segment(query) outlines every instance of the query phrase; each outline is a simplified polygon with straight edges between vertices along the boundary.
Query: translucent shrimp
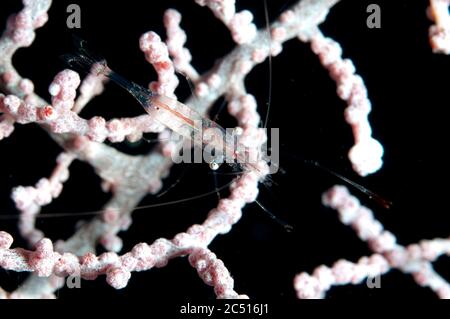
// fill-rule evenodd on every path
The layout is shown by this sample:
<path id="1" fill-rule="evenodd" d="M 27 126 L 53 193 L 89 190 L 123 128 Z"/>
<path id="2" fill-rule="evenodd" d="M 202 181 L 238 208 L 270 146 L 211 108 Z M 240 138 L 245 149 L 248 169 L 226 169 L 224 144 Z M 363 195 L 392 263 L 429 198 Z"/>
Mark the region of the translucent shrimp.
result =
<path id="1" fill-rule="evenodd" d="M 221 163 L 225 161 L 228 163 L 238 162 L 244 168 L 250 168 L 251 164 L 247 161 L 249 157 L 248 151 L 238 145 L 235 134 L 227 134 L 225 129 L 215 122 L 203 116 L 190 107 L 176 100 L 164 95 L 157 94 L 123 77 L 109 68 L 105 59 L 95 56 L 87 50 L 84 41 L 78 39 L 78 53 L 63 55 L 63 59 L 72 67 L 97 74 L 101 74 L 109 78 L 133 95 L 149 115 L 155 120 L 159 122 L 181 136 L 190 140 L 197 146 L 203 149 L 207 148 L 213 150 L 214 156 L 210 156 L 209 164 L 211 169 L 217 169 Z"/>

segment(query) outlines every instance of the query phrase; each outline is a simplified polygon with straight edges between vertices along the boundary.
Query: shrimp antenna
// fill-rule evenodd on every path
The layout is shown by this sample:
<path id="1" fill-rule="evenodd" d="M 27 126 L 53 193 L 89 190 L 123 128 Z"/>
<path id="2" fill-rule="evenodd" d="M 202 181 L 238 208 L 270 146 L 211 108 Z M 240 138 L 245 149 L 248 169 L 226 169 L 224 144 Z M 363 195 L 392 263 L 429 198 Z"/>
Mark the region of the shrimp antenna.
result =
<path id="1" fill-rule="evenodd" d="M 273 220 L 280 225 L 288 232 L 292 232 L 294 229 L 295 228 L 284 221 L 280 219 L 274 214 L 264 206 L 257 200 L 255 200 L 255 203 L 258 204 L 263 211 Z"/>
<path id="2" fill-rule="evenodd" d="M 378 204 L 382 206 L 386 209 L 388 209 L 392 206 L 392 202 L 388 200 L 385 199 L 379 195 L 363 186 L 355 182 L 336 172 L 328 168 L 323 166 L 316 161 L 306 160 L 305 161 L 305 162 L 321 169 L 340 179 L 355 188 L 361 192 L 365 194 L 371 199 L 375 200 Z"/>
<path id="3" fill-rule="evenodd" d="M 209 196 L 213 194 L 226 188 L 231 185 L 233 181 L 227 183 L 212 191 L 189 197 L 180 199 L 177 199 L 165 202 L 158 202 L 153 204 L 138 206 L 132 209 L 132 213 L 139 210 L 142 211 L 146 209 L 178 204 L 196 200 L 202 198 Z M 44 213 L 36 215 L 36 219 L 49 218 L 74 217 L 86 216 L 90 216 L 102 214 L 105 210 L 99 210 L 95 211 L 88 211 L 76 213 Z M 15 219 L 20 218 L 20 215 L 14 214 L 15 215 L 0 214 L 0 220 Z"/>
<path id="4" fill-rule="evenodd" d="M 87 73 L 93 72 L 93 67 L 96 66 L 95 73 L 100 74 L 105 72 L 107 68 L 106 59 L 100 55 L 90 50 L 87 45 L 87 41 L 86 41 L 75 35 L 72 35 L 72 40 L 73 44 L 77 51 L 74 53 L 65 54 L 60 57 L 64 62 L 72 68 Z"/>

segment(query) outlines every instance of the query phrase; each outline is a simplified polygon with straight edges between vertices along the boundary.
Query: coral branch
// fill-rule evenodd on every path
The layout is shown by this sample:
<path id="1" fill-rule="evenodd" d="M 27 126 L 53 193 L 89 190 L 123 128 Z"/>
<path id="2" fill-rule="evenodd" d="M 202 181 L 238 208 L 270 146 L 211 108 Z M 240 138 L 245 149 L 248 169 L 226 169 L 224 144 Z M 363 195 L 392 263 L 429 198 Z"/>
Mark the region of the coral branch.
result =
<path id="1" fill-rule="evenodd" d="M 165 12 L 164 17 L 164 24 L 166 29 L 167 39 L 166 41 L 169 52 L 173 59 L 174 67 L 175 65 L 176 70 L 182 72 L 187 76 L 193 81 L 197 80 L 199 76 L 198 72 L 194 68 L 190 63 L 192 58 L 190 51 L 186 48 L 184 46 L 187 37 L 185 32 L 180 27 L 181 18 L 181 14 L 177 11 L 173 9 L 170 9 Z"/>
<path id="2" fill-rule="evenodd" d="M 343 51 L 338 43 L 329 38 L 325 38 L 319 30 L 310 38 L 312 51 L 318 55 L 323 66 L 329 71 L 330 75 L 337 83 L 337 92 L 339 97 L 348 103 L 345 113 L 345 120 L 352 126 L 355 144 L 350 150 L 348 155 L 354 169 L 359 175 L 364 176 L 375 172 L 381 168 L 382 162 L 383 148 L 380 143 L 371 136 L 372 132 L 368 118 L 371 108 L 371 103 L 367 96 L 367 90 L 361 77 L 355 74 L 355 68 L 351 60 L 347 59 L 343 60 L 341 56 Z"/>
<path id="3" fill-rule="evenodd" d="M 51 4 L 51 0 L 23 0 L 24 8 L 18 13 L 9 17 L 7 23 L 7 27 L 0 39 L 0 70 L 1 86 L 9 90 L 16 88 L 17 91 L 21 93 L 20 97 L 26 96 L 28 86 L 23 84 L 23 80 L 12 67 L 12 56 L 19 48 L 30 46 L 35 37 L 35 29 L 42 27 L 48 19 L 47 12 Z"/>
<path id="4" fill-rule="evenodd" d="M 216 255 L 207 249 L 195 249 L 189 256 L 189 262 L 197 271 L 199 275 L 207 285 L 213 286 L 218 299 L 248 299 L 248 296 L 244 295 L 239 295 L 233 290 L 234 282 L 224 264 L 221 260 L 217 259 Z"/>
<path id="5" fill-rule="evenodd" d="M 268 57 L 280 54 L 286 41 L 297 38 L 308 43 L 336 84 L 338 96 L 347 103 L 345 118 L 352 128 L 355 144 L 348 154 L 355 171 L 363 176 L 377 171 L 382 166 L 383 147 L 373 138 L 368 118 L 371 106 L 363 79 L 357 74 L 351 61 L 342 57 L 340 44 L 320 33 L 319 26 L 326 18 L 329 11 L 340 0 L 303 0 L 284 11 L 276 21 L 261 30 L 257 30 L 252 13 L 246 10 L 236 12 L 235 0 L 195 0 L 199 5 L 206 6 L 225 24 L 237 46 L 228 54 L 217 61 L 212 69 L 200 75 L 191 64 L 191 54 L 185 46 L 187 36 L 180 26 L 181 14 L 173 9 L 165 11 L 164 20 L 167 36 L 166 44 L 155 32 L 149 31 L 140 36 L 139 47 L 158 74 L 158 80 L 149 84 L 151 91 L 176 99 L 175 90 L 178 85 L 176 69 L 184 73 L 195 82 L 195 95 L 183 102 L 204 117 L 219 98 L 225 97 L 229 114 L 237 120 L 238 142 L 257 156 L 259 162 L 235 177 L 229 186 L 229 196 L 219 200 L 216 208 L 210 210 L 202 224 L 195 224 L 171 239 L 159 238 L 150 244 L 138 243 L 128 253 L 118 254 L 123 247 L 119 232 L 128 230 L 132 222 L 132 213 L 147 194 L 156 194 L 162 187 L 162 179 L 167 176 L 173 163 L 171 158 L 184 144 L 163 140 L 170 134 L 169 130 L 147 114 L 136 117 L 106 120 L 98 115 L 86 120 L 77 114 L 96 96 L 103 92 L 106 78 L 91 73 L 81 82 L 78 73 L 65 69 L 56 75 L 49 87 L 51 103 L 36 95 L 32 81 L 21 76 L 13 67 L 12 58 L 18 48 L 30 46 L 35 38 L 35 30 L 46 22 L 51 0 L 23 0 L 24 8 L 18 13 L 9 17 L 6 29 L 0 40 L 0 121 L 0 141 L 12 134 L 16 124 L 38 123 L 63 150 L 50 177 L 41 179 L 34 187 L 16 187 L 11 195 L 20 213 L 19 231 L 30 243 L 33 249 L 11 248 L 14 238 L 8 233 L 0 231 L 0 267 L 8 270 L 30 272 L 31 276 L 12 293 L 0 288 L 0 298 L 55 298 L 54 292 L 62 287 L 66 276 L 77 276 L 90 281 L 104 274 L 108 284 L 118 290 L 127 286 L 133 272 L 164 266 L 173 258 L 185 256 L 204 282 L 213 287 L 217 298 L 248 298 L 234 291 L 234 281 L 225 265 L 208 247 L 217 236 L 228 233 L 241 218 L 243 208 L 257 199 L 259 183 L 267 178 L 269 164 L 260 157 L 260 148 L 267 140 L 266 131 L 260 127 L 257 98 L 246 90 L 245 80 L 250 71 Z M 339 260 L 331 267 L 319 266 L 312 274 L 300 273 L 293 282 L 299 298 L 322 298 L 333 285 L 357 284 L 368 278 L 379 276 L 394 268 L 411 275 L 419 285 L 429 287 L 441 298 L 450 298 L 450 285 L 433 270 L 432 263 L 441 255 L 450 255 L 450 239 L 425 240 L 405 247 L 398 244 L 394 234 L 384 229 L 383 225 L 342 186 L 335 186 L 322 197 L 325 205 L 338 210 L 340 220 L 354 229 L 361 240 L 367 241 L 374 254 L 355 262 Z M 54 243 L 36 228 L 35 221 L 42 206 L 48 204 L 61 193 L 63 184 L 69 176 L 69 166 L 76 159 L 90 164 L 102 181 L 103 191 L 111 191 L 111 197 L 98 216 L 78 225 L 74 234 Z M 449 29 L 448 0 L 430 0 L 430 18 L 437 24 L 430 28 L 430 41 L 434 52 L 449 54 Z M 161 143 L 147 155 L 130 156 L 102 142 L 138 141 L 146 132 L 159 132 Z M 99 243 L 108 251 L 97 256 L 96 247 Z M 81 83 L 79 98 L 76 92 Z"/>
<path id="6" fill-rule="evenodd" d="M 253 18 L 252 13 L 246 10 L 236 13 L 235 4 L 235 0 L 196 0 L 197 3 L 202 6 L 208 6 L 217 18 L 219 18 L 229 29 L 232 35 L 233 40 L 238 44 L 245 44 L 251 42 L 256 37 L 257 31 L 256 25 L 252 22 Z"/>
<path id="7" fill-rule="evenodd" d="M 356 264 L 345 260 L 339 260 L 330 268 L 323 265 L 316 268 L 313 272 L 312 276 L 305 273 L 301 273 L 294 278 L 294 287 L 297 292 L 297 297 L 300 299 L 320 299 L 325 297 L 325 292 L 329 290 L 333 285 L 359 284 L 365 279 L 371 277 L 376 277 L 386 273 L 390 269 L 387 261 L 383 256 L 376 254 L 369 257 L 362 257 Z"/>
<path id="8" fill-rule="evenodd" d="M 11 196 L 15 203 L 17 208 L 20 212 L 19 226 L 19 230 L 23 238 L 27 239 L 30 244 L 33 245 L 44 237 L 43 233 L 35 228 L 36 215 L 40 212 L 42 206 L 50 204 L 54 198 L 58 197 L 62 191 L 63 184 L 69 177 L 69 171 L 68 169 L 74 159 L 74 155 L 69 153 L 61 153 L 57 159 L 57 165 L 53 171 L 49 179 L 45 178 L 40 179 L 35 187 L 27 187 L 19 186 L 14 188 Z"/>
<path id="9" fill-rule="evenodd" d="M 450 1 L 448 0 L 430 0 L 430 6 L 428 11 L 430 19 L 434 21 L 435 25 L 431 26 L 429 30 L 430 42 L 434 53 L 450 54 L 450 15 L 449 11 Z"/>
<path id="10" fill-rule="evenodd" d="M 150 83 L 149 88 L 153 91 L 159 94 L 175 97 L 174 92 L 179 82 L 175 74 L 175 69 L 172 61 L 169 57 L 168 47 L 163 43 L 158 35 L 151 31 L 142 35 L 139 42 L 141 51 L 143 51 L 148 62 L 152 64 L 158 75 L 158 81 Z"/>
<path id="11" fill-rule="evenodd" d="M 12 134 L 14 130 L 14 121 L 11 117 L 6 115 L 7 114 L 4 114 L 0 116 L 0 140 L 6 138 Z M 0 97 L 0 104 L 3 103 L 2 100 L 5 97 L 1 96 Z"/>
<path id="12" fill-rule="evenodd" d="M 140 116 L 133 118 L 114 119 L 107 121 L 101 117 L 94 117 L 87 121 L 76 114 L 81 105 L 76 106 L 77 111 L 73 111 L 76 90 L 80 83 L 79 75 L 75 72 L 70 70 L 64 70 L 57 75 L 48 90 L 52 96 L 52 105 L 46 105 L 41 107 L 28 103 L 13 95 L 9 95 L 5 97 L 0 96 L 0 112 L 4 112 L 17 123 L 24 124 L 35 122 L 42 124 L 49 128 L 51 132 L 60 134 L 65 133 L 69 133 L 76 134 L 80 136 L 87 136 L 94 141 L 102 142 L 107 138 L 113 142 L 120 142 L 127 138 L 131 141 L 135 141 L 141 138 L 142 133 L 151 132 L 160 132 L 163 128 L 160 123 L 153 120 L 148 116 Z M 86 95 L 81 95 L 83 99 L 90 98 Z"/>
<path id="13" fill-rule="evenodd" d="M 43 26 L 47 22 L 48 18 L 47 12 L 51 4 L 51 0 L 40 0 L 36 1 L 28 0 L 23 1 L 24 7 L 18 14 L 9 16 L 7 23 L 7 27 L 0 40 L 0 49 L 4 54 L 1 58 L 6 61 L 11 60 L 12 56 L 18 48 L 30 46 L 36 36 L 34 30 Z"/>
<path id="14" fill-rule="evenodd" d="M 75 103 L 72 109 L 73 112 L 78 113 L 83 109 L 85 105 L 89 103 L 95 96 L 99 95 L 103 92 L 104 88 L 104 84 L 108 81 L 108 78 L 91 72 L 84 78 L 81 84 L 80 89 L 80 94 Z"/>
<path id="15" fill-rule="evenodd" d="M 326 291 L 330 289 L 332 285 L 357 284 L 367 277 L 373 277 L 381 275 L 394 268 L 407 274 L 411 274 L 418 285 L 432 289 L 440 298 L 450 299 L 450 284 L 435 272 L 431 264 L 441 255 L 450 255 L 450 239 L 423 240 L 418 244 L 412 244 L 404 247 L 396 243 L 396 237 L 391 233 L 384 230 L 382 224 L 373 217 L 372 211 L 361 205 L 358 199 L 350 194 L 344 186 L 335 186 L 323 195 L 323 204 L 337 210 L 342 223 L 351 226 L 363 241 L 367 241 L 370 247 L 376 254 L 369 257 L 363 257 L 356 264 L 343 260 L 336 262 L 331 269 L 325 266 L 320 266 L 314 270 L 312 276 L 305 273 L 298 274 L 293 281 L 299 298 L 323 298 Z"/>
<path id="16" fill-rule="evenodd" d="M 235 187 L 232 192 L 232 199 L 222 199 L 217 208 L 211 211 L 209 216 L 202 225 L 195 225 L 188 229 L 186 233 L 177 234 L 172 241 L 162 238 L 157 240 L 150 246 L 144 243 L 136 245 L 130 253 L 119 256 L 111 252 L 103 254 L 97 257 L 89 252 L 80 257 L 70 253 L 60 254 L 53 250 L 53 245 L 49 239 L 44 238 L 37 242 L 35 251 L 30 251 L 19 248 L 9 249 L 12 244 L 12 236 L 5 232 L 0 232 L 0 267 L 10 270 L 34 272 L 41 277 L 47 277 L 51 275 L 64 276 L 78 274 L 84 279 L 93 280 L 99 275 L 107 274 L 107 283 L 118 289 L 125 287 L 130 277 L 130 272 L 148 270 L 155 266 L 162 267 L 166 265 L 169 259 L 183 255 L 191 254 L 194 249 L 195 253 L 190 261 L 199 272 L 197 260 L 206 258 L 217 274 L 220 274 L 226 278 L 217 278 L 214 284 L 216 292 L 219 297 L 235 296 L 232 290 L 232 283 L 228 273 L 215 258 L 215 255 L 201 253 L 193 248 L 205 248 L 219 233 L 225 233 L 229 231 L 232 225 L 238 221 L 242 214 L 241 210 L 245 203 L 253 200 L 253 198 L 243 198 L 238 194 L 247 194 L 258 185 L 244 180 L 240 187 Z M 206 274 L 200 275 L 205 279 Z"/>

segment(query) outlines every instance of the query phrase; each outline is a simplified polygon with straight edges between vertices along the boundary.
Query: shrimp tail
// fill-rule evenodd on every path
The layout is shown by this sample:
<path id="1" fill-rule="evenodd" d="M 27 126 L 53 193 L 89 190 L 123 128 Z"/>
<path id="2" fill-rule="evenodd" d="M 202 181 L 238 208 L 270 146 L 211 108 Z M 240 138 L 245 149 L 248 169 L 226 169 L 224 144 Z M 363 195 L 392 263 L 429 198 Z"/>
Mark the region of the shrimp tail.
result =
<path id="1" fill-rule="evenodd" d="M 111 70 L 108 68 L 107 64 L 106 59 L 101 56 L 97 54 L 92 52 L 87 46 L 87 42 L 84 40 L 74 35 L 73 36 L 73 43 L 77 50 L 75 53 L 71 53 L 65 54 L 60 57 L 70 68 L 87 73 L 91 73 L 97 75 L 104 74 L 102 75 L 108 76 Z"/>

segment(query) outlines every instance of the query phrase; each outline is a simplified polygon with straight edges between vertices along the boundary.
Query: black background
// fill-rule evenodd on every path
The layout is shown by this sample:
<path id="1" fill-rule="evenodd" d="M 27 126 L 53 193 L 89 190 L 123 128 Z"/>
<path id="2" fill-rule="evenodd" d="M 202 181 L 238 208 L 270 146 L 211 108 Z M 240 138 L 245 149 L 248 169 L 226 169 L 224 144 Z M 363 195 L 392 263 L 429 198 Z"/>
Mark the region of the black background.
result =
<path id="1" fill-rule="evenodd" d="M 338 41 L 365 81 L 373 107 L 370 117 L 374 135 L 385 147 L 384 165 L 381 171 L 363 179 L 351 170 L 346 154 L 353 143 L 351 130 L 343 118 L 344 103 L 337 97 L 335 85 L 308 46 L 295 40 L 285 43 L 283 52 L 272 60 L 272 79 L 267 61 L 256 67 L 246 79 L 247 90 L 256 97 L 262 117 L 267 113 L 270 80 L 272 85 L 269 127 L 279 127 L 281 136 L 281 165 L 287 173 L 273 176 L 276 185 L 260 188 L 259 201 L 279 217 L 295 227 L 294 233 L 287 233 L 255 204 L 247 205 L 242 220 L 228 234 L 217 238 L 210 247 L 225 263 L 235 280 L 235 290 L 255 298 L 295 298 L 292 282 L 295 274 L 304 271 L 310 272 L 320 264 L 330 265 L 341 257 L 353 261 L 371 252 L 364 243 L 360 241 L 352 230 L 340 223 L 335 212 L 321 206 L 321 194 L 331 186 L 341 182 L 332 175 L 306 164 L 303 159 L 313 160 L 355 181 L 394 203 L 390 209 L 384 209 L 365 195 L 352 190 L 364 204 L 373 209 L 377 218 L 405 245 L 421 240 L 449 236 L 446 176 L 447 119 L 444 114 L 447 103 L 449 60 L 446 56 L 432 54 L 428 41 L 427 1 L 356 1 L 346 0 L 336 5 L 321 28 L 324 34 Z M 193 64 L 201 73 L 210 69 L 217 60 L 235 47 L 228 31 L 208 9 L 184 0 L 152 1 L 58 1 L 49 10 L 50 21 L 37 32 L 36 40 L 30 48 L 19 50 L 14 56 L 14 64 L 21 75 L 34 81 L 36 93 L 49 100 L 48 86 L 56 74 L 65 67 L 57 56 L 72 50 L 71 31 L 66 26 L 66 7 L 71 2 L 81 6 L 81 30 L 76 31 L 107 58 L 111 67 L 136 82 L 145 85 L 156 76 L 139 49 L 138 40 L 142 33 L 153 29 L 164 38 L 162 15 L 166 8 L 175 8 L 183 14 L 182 26 L 188 33 L 187 45 L 193 56 Z M 182 300 L 197 298 L 214 299 L 213 289 L 204 284 L 185 258 L 177 258 L 163 268 L 133 274 L 128 286 L 117 291 L 107 285 L 104 277 L 91 281 L 82 281 L 82 289 L 62 289 L 56 294 L 61 298 L 129 298 L 143 296 L 154 299 L 176 298 Z M 11 188 L 18 185 L 34 185 L 40 177 L 49 177 L 60 149 L 37 125 L 17 126 L 12 136 L 0 142 L 0 212 L 13 215 L 16 211 L 9 197 Z M 170 238 L 195 223 L 201 223 L 218 199 L 213 195 L 196 201 L 135 212 L 130 230 L 119 235 L 124 241 L 123 253 L 142 241 L 150 243 L 160 237 Z M 89 165 L 77 161 L 71 167 L 71 176 L 59 198 L 43 209 L 44 213 L 74 213 L 100 209 L 110 196 L 100 190 L 100 180 Z M 326 296 L 334 299 L 363 298 L 435 297 L 432 291 L 418 287 L 409 275 L 393 271 L 381 278 L 381 289 L 368 289 L 365 284 L 333 288 Z M 142 205 L 201 194 L 214 189 L 214 178 L 206 165 L 176 165 L 163 185 L 167 188 L 181 176 L 181 181 L 163 197 L 147 196 Z M 90 103 L 80 114 L 87 119 L 98 114 L 107 118 L 138 115 L 144 112 L 133 98 L 113 84 L 109 84 L 105 92 Z M 52 240 L 69 238 L 79 217 L 41 219 L 37 225 Z M 250 9 L 259 28 L 266 26 L 263 1 L 241 0 L 237 5 L 239 10 Z M 382 11 L 382 29 L 366 28 L 366 7 L 371 2 L 379 3 Z M 12 291 L 27 275 L 0 270 L 0 286 Z M 115 147 L 130 154 L 145 154 L 153 147 L 150 143 L 142 142 L 137 144 L 121 143 Z M 267 0 L 269 19 L 273 20 L 295 1 Z M 20 0 L 0 4 L 0 21 L 21 8 Z M 18 236 L 14 220 L 0 220 L 0 229 L 15 233 L 15 246 L 26 246 Z M 443 276 L 450 280 L 448 257 L 442 257 L 433 265 Z M 180 78 L 179 99 L 183 100 L 190 94 L 188 85 Z M 224 109 L 219 115 L 219 123 L 229 127 L 233 122 Z M 217 175 L 219 186 L 227 183 L 231 176 Z M 220 100 L 212 111 L 213 115 L 220 107 Z"/>

